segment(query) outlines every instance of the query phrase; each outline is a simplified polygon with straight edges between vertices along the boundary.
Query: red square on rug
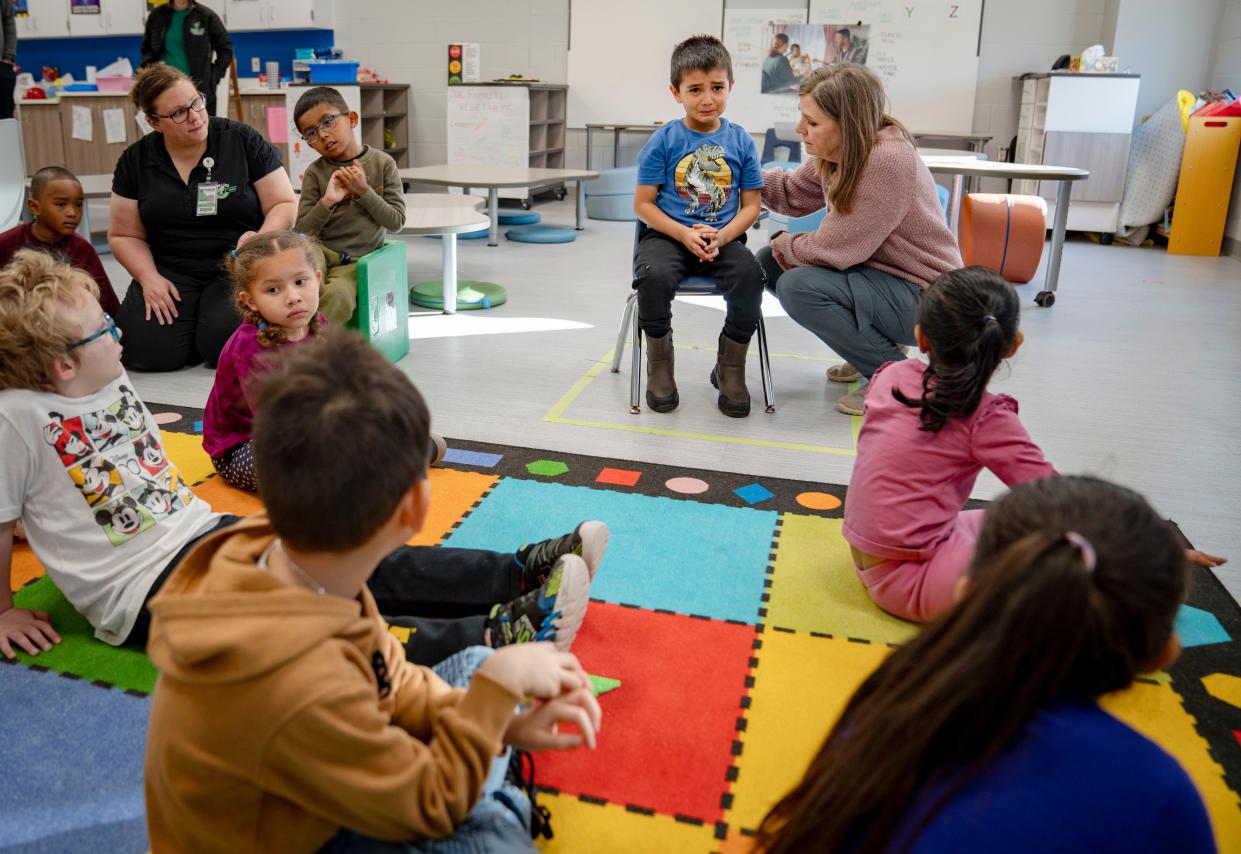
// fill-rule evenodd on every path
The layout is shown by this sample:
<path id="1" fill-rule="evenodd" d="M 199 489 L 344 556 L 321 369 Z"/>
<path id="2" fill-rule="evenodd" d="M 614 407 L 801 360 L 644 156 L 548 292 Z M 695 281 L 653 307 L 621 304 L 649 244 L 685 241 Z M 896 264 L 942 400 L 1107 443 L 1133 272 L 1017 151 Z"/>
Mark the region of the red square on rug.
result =
<path id="1" fill-rule="evenodd" d="M 604 467 L 596 478 L 596 482 L 606 484 L 626 486 L 635 486 L 641 477 L 641 472 L 637 471 L 610 468 Z"/>
<path id="2" fill-rule="evenodd" d="M 756 631 L 751 627 L 593 601 L 572 649 L 590 673 L 622 680 L 621 687 L 598 698 L 604 714 L 596 751 L 584 748 L 564 753 L 550 751 L 537 755 L 537 783 L 574 795 L 585 795 L 621 805 L 714 823 L 723 819 L 721 796 L 728 791 L 727 773 L 733 762 L 733 749 Z"/>

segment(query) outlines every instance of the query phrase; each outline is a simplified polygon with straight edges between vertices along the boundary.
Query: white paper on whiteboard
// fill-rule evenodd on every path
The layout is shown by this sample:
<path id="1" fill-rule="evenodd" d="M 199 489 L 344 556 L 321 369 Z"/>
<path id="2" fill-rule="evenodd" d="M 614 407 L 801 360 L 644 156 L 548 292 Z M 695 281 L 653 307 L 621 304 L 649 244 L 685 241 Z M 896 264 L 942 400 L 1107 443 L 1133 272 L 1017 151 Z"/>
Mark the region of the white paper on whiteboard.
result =
<path id="1" fill-rule="evenodd" d="M 459 85 L 447 88 L 447 162 L 452 165 L 473 164 L 527 166 L 529 162 L 529 96 L 524 86 L 479 86 Z"/>
<path id="2" fill-rule="evenodd" d="M 770 50 L 769 24 L 774 21 L 796 24 L 806 23 L 806 8 L 789 8 L 775 9 L 726 9 L 723 40 L 732 58 L 735 82 L 727 107 L 727 117 L 750 132 L 760 134 L 777 122 L 796 122 L 799 117 L 799 103 L 797 97 L 784 97 L 761 94 L 761 67 Z"/>
<path id="3" fill-rule="evenodd" d="M 72 127 L 71 138 L 87 142 L 93 141 L 93 121 L 91 108 L 82 106 L 72 106 Z"/>
<path id="4" fill-rule="evenodd" d="M 123 143 L 126 139 L 124 124 L 124 112 L 120 107 L 102 110 L 105 129 L 105 139 L 107 144 Z"/>

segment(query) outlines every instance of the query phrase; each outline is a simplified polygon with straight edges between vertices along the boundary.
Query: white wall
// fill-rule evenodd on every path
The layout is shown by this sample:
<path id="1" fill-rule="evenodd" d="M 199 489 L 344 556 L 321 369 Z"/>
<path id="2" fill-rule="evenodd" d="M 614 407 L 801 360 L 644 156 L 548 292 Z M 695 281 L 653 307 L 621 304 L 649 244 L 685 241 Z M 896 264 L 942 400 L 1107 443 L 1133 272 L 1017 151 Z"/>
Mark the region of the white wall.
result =
<path id="1" fill-rule="evenodd" d="M 1113 37 L 1104 26 L 1103 43 L 1109 54 L 1119 57 L 1122 68 L 1142 74 L 1135 124 L 1167 103 L 1181 88 L 1197 93 L 1207 85 L 1214 52 L 1211 48 L 1215 43 L 1223 5 L 1222 0 L 1186 0 L 1176 3 L 1164 0 L 1109 0 L 1108 5 L 1116 4 L 1117 10 Z"/>
<path id="2" fill-rule="evenodd" d="M 1229 88 L 1241 95 L 1241 0 L 1227 0 L 1222 14 L 1210 78 L 1210 88 L 1218 90 Z M 1226 229 L 1225 251 L 1241 258 L 1241 166 L 1232 188 L 1231 204 Z"/>
<path id="3" fill-rule="evenodd" d="M 1000 158 L 1000 149 L 1007 147 L 1017 131 L 1020 102 L 1020 85 L 1012 78 L 1026 72 L 1047 71 L 1059 55 L 1079 53 L 1085 47 L 1101 42 L 1106 0 L 1042 0 L 1038 4 L 1022 0 L 987 0 L 983 17 L 979 71 L 974 120 L 974 132 L 993 134 L 993 139 L 985 150 L 991 159 Z M 983 181 L 983 190 L 1002 193 L 1007 182 Z"/>
<path id="4" fill-rule="evenodd" d="M 446 162 L 446 117 L 447 45 L 451 42 L 479 42 L 483 80 L 518 73 L 552 83 L 566 83 L 568 24 L 568 0 L 458 0 L 453 4 L 437 0 L 337 0 L 335 43 L 347 56 L 373 68 L 391 82 L 411 85 L 411 163 L 419 166 Z"/>

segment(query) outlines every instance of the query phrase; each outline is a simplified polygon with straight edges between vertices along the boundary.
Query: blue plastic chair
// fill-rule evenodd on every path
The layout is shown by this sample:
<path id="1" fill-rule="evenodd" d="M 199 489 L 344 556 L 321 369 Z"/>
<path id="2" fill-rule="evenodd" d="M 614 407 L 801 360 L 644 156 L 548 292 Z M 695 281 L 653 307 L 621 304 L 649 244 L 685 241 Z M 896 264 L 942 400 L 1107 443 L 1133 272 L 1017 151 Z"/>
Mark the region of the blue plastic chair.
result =
<path id="1" fill-rule="evenodd" d="M 632 414 L 640 414 L 642 366 L 641 362 L 642 344 L 642 332 L 636 317 L 638 292 L 632 289 L 625 305 L 611 364 L 611 373 L 618 373 L 626 338 L 632 326 L 631 355 L 630 410 Z M 775 395 L 770 366 L 770 358 L 764 320 L 760 312 L 757 331 L 760 371 L 766 413 L 775 413 Z M 722 295 L 713 276 L 690 276 L 678 283 L 677 294 L 708 295 Z M 633 277 L 636 278 L 636 254 L 639 241 L 649 227 L 639 219 L 635 228 Z"/>
<path id="2" fill-rule="evenodd" d="M 795 134 L 791 139 L 779 136 L 775 128 L 771 128 L 766 131 L 761 161 L 766 167 L 778 162 L 794 163 L 800 164 L 802 156 L 801 138 Z M 782 159 L 777 157 L 777 151 L 782 149 L 787 152 L 787 156 Z"/>

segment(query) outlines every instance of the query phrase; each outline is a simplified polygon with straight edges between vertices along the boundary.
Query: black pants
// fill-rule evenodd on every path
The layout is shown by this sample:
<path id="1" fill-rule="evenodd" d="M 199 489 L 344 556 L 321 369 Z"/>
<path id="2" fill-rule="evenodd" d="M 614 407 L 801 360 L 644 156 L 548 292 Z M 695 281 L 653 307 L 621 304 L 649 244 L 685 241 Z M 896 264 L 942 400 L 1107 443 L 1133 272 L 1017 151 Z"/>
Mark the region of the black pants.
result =
<path id="1" fill-rule="evenodd" d="M 493 604 L 510 602 L 520 594 L 521 571 L 514 554 L 470 549 L 404 546 L 381 562 L 367 582 L 380 612 L 391 625 L 411 629 L 405 648 L 408 661 L 430 666 L 467 647 L 482 645 L 485 620 Z M 237 521 L 241 517 L 224 515 L 218 525 L 186 544 L 163 569 L 148 592 L 139 616 L 124 645 L 144 649 L 149 636 L 150 617 L 147 605 L 182 560 L 201 539 Z"/>
<path id="2" fill-rule="evenodd" d="M 653 229 L 646 229 L 639 241 L 635 256 L 633 288 L 638 291 L 638 322 L 647 337 L 662 337 L 671 331 L 671 304 L 680 283 L 689 276 L 712 276 L 725 299 L 727 308 L 723 333 L 736 342 L 747 343 L 757 328 L 760 316 L 764 281 L 763 270 L 746 246 L 744 234 L 722 247 L 716 260 L 703 263 L 679 242 Z"/>
<path id="3" fill-rule="evenodd" d="M 16 71 L 13 66 L 5 62 L 0 62 L 0 120 L 13 118 L 15 106 L 13 96 L 16 77 Z"/>
<path id="4" fill-rule="evenodd" d="M 202 361 L 214 368 L 225 344 L 242 320 L 232 296 L 232 284 L 222 272 L 217 277 L 204 280 L 186 277 L 170 278 L 182 299 L 175 303 L 178 314 L 171 325 L 160 325 L 153 315 L 150 320 L 145 320 L 145 304 L 141 286 L 134 280 L 126 293 L 116 320 L 124 334 L 122 362 L 133 370 L 156 372 L 171 371 Z"/>

